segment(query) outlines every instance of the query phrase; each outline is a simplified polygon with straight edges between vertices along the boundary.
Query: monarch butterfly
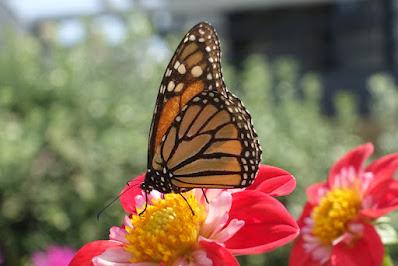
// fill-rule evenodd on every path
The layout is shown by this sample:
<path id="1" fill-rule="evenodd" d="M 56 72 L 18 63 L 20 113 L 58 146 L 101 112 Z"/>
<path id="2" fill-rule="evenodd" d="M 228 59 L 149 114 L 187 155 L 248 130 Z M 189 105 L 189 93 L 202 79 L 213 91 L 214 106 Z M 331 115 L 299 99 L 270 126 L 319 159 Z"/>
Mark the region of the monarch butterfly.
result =
<path id="1" fill-rule="evenodd" d="M 214 28 L 206 22 L 201 22 L 192 28 L 185 36 L 177 48 L 167 67 L 161 83 L 150 128 L 147 170 L 144 181 L 140 187 L 147 194 L 154 189 L 164 193 L 181 193 L 196 188 L 241 188 L 250 185 L 257 174 L 262 152 L 249 114 L 239 99 L 227 90 L 222 76 L 220 60 L 221 53 L 218 38 Z"/>

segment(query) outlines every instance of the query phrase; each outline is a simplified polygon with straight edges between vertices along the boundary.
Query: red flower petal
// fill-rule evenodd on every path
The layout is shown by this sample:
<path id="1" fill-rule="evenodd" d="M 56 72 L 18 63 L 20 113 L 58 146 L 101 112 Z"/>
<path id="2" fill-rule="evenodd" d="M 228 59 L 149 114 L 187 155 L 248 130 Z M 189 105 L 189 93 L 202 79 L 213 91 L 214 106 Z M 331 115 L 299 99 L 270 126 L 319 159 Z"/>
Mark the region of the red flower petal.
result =
<path id="1" fill-rule="evenodd" d="M 367 190 L 367 193 L 372 193 L 373 189 L 377 188 L 379 185 L 383 186 L 383 184 L 382 183 L 390 181 L 394 176 L 395 173 L 398 169 L 398 153 L 393 153 L 395 154 L 390 154 L 382 157 L 374 161 L 366 168 L 365 172 L 370 172 L 374 175 L 372 176 L 374 177 Z"/>
<path id="2" fill-rule="evenodd" d="M 303 243 L 304 245 L 304 241 L 302 237 L 300 236 L 294 243 L 292 250 L 290 254 L 289 262 L 289 266 L 321 266 L 320 262 L 314 261 L 312 258 L 311 253 L 307 252 L 304 248 Z M 324 264 L 323 264 L 322 266 L 328 266 Z"/>
<path id="3" fill-rule="evenodd" d="M 233 194 L 233 200 L 230 212 L 230 220 L 235 219 L 244 220 L 245 224 L 234 236 L 224 243 L 226 248 L 234 254 L 253 254 L 260 253 L 274 249 L 283 245 L 295 238 L 299 234 L 299 229 L 297 223 L 291 215 L 281 203 L 267 194 L 258 191 L 248 190 Z"/>
<path id="4" fill-rule="evenodd" d="M 144 180 L 144 174 L 142 174 L 128 182 L 128 183 L 123 189 L 120 193 L 120 201 L 123 208 L 127 213 L 136 213 L 135 204 L 135 198 L 137 195 L 141 195 L 142 191 L 140 187 L 141 184 Z"/>
<path id="5" fill-rule="evenodd" d="M 373 204 L 369 209 L 362 209 L 361 214 L 367 217 L 373 218 L 377 218 L 382 216 L 394 210 L 398 209 L 398 180 L 391 180 L 388 182 L 381 183 L 371 191 L 373 193 L 369 195 Z"/>
<path id="6" fill-rule="evenodd" d="M 264 165 L 260 165 L 259 172 L 256 177 L 253 184 L 246 189 L 251 190 L 256 190 L 261 191 L 268 194 L 272 196 L 282 196 L 290 194 L 294 190 L 296 186 L 296 181 L 294 177 L 288 172 L 282 169 L 276 167 Z"/>
<path id="7" fill-rule="evenodd" d="M 348 245 L 343 241 L 333 247 L 331 257 L 332 265 L 339 266 L 339 265 L 350 266 L 378 266 L 382 265 L 383 258 L 384 254 L 384 248 L 380 238 L 375 230 L 372 225 L 364 224 L 364 230 L 361 238 L 356 241 L 353 245 Z"/>
<path id="8" fill-rule="evenodd" d="M 101 254 L 107 249 L 113 247 L 121 246 L 122 244 L 119 242 L 107 240 L 98 240 L 86 244 L 81 248 L 78 251 L 70 263 L 69 266 L 93 266 L 92 259 L 92 258 Z"/>
<path id="9" fill-rule="evenodd" d="M 226 249 L 223 247 L 213 242 L 201 241 L 199 244 L 202 249 L 206 251 L 207 257 L 212 260 L 213 264 L 211 265 L 216 266 L 220 266 L 229 265 L 233 266 L 236 265 L 238 266 L 239 264 L 235 257 Z"/>
<path id="10" fill-rule="evenodd" d="M 334 185 L 340 183 L 337 179 L 343 168 L 353 167 L 357 174 L 361 172 L 362 166 L 366 160 L 373 152 L 373 146 L 370 142 L 357 147 L 346 154 L 339 160 L 333 165 L 329 173 L 328 179 L 328 183 L 330 188 L 334 187 Z"/>
<path id="11" fill-rule="evenodd" d="M 305 203 L 307 204 L 305 204 L 301 215 L 297 222 L 301 229 L 304 225 L 304 219 L 311 216 L 312 211 L 314 207 L 315 206 L 308 202 Z"/>
<path id="12" fill-rule="evenodd" d="M 320 198 L 324 196 L 329 190 L 328 184 L 324 182 L 320 183 L 317 183 L 312 185 L 307 188 L 306 192 L 308 200 L 310 203 L 315 205 L 319 203 Z"/>

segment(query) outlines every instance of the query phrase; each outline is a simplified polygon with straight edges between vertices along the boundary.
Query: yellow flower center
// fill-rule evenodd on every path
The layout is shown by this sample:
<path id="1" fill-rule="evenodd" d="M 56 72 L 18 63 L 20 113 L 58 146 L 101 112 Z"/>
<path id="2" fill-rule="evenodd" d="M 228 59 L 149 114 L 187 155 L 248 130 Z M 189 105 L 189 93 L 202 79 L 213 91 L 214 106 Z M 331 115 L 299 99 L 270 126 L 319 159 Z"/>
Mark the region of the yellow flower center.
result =
<path id="1" fill-rule="evenodd" d="M 324 245 L 331 245 L 333 241 L 344 233 L 348 222 L 357 216 L 361 201 L 361 197 L 356 189 L 343 188 L 339 188 L 330 191 L 321 199 L 319 205 L 313 209 L 311 216 L 314 222 L 312 233 L 319 238 Z"/>
<path id="2" fill-rule="evenodd" d="M 125 245 L 125 249 L 132 254 L 131 262 L 149 262 L 164 263 L 168 266 L 179 257 L 184 255 L 194 250 L 197 245 L 200 229 L 207 215 L 203 205 L 198 202 L 193 193 L 187 193 L 183 195 L 187 198 L 188 204 L 179 194 L 168 194 L 162 199 L 152 200 L 152 205 L 148 205 L 147 209 L 142 216 L 134 215 L 131 220 L 133 228 L 125 227 L 128 233 L 126 237 L 128 244 Z M 194 215 L 188 205 L 190 205 L 194 213 Z"/>

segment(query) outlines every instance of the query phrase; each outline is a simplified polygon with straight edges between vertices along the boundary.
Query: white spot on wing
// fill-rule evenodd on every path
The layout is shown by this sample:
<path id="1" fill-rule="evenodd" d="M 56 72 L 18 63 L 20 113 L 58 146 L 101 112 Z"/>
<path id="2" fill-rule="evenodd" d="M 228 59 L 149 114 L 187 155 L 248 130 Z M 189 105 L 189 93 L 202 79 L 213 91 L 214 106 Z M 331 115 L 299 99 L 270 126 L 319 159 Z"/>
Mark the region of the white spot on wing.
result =
<path id="1" fill-rule="evenodd" d="M 185 74 L 186 73 L 186 69 L 184 64 L 180 64 L 178 68 L 179 69 L 177 69 L 180 74 Z"/>
<path id="2" fill-rule="evenodd" d="M 180 66 L 180 62 L 177 60 L 174 65 L 174 69 L 176 69 Z"/>
<path id="3" fill-rule="evenodd" d="M 178 85 L 176 86 L 174 91 L 176 92 L 180 92 L 183 88 L 184 87 L 184 83 L 178 83 L 180 84 L 176 84 Z"/>
<path id="4" fill-rule="evenodd" d="M 165 85 L 161 85 L 160 90 L 161 93 L 163 94 L 165 91 L 165 87 L 166 89 Z"/>
<path id="5" fill-rule="evenodd" d="M 170 92 L 174 89 L 175 85 L 174 81 L 170 81 L 167 86 L 167 90 Z"/>
<path id="6" fill-rule="evenodd" d="M 191 71 L 191 72 L 194 77 L 198 77 L 202 75 L 203 71 L 201 67 L 200 66 L 196 66 L 192 68 Z"/>

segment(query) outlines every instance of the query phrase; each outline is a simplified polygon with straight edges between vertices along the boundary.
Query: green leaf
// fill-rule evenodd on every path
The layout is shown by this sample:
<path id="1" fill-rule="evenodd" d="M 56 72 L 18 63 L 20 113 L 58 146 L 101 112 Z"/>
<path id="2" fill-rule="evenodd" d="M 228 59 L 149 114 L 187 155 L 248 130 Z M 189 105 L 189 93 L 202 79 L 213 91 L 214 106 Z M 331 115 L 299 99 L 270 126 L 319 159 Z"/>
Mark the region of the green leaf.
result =
<path id="1" fill-rule="evenodd" d="M 376 230 L 381 238 L 382 242 L 384 245 L 388 245 L 397 244 L 398 242 L 398 234 L 396 230 L 389 224 L 385 223 L 380 223 L 375 225 L 376 226 Z"/>
<path id="2" fill-rule="evenodd" d="M 385 253 L 383 260 L 383 264 L 381 265 L 386 266 L 394 266 L 394 264 L 390 255 L 389 256 L 388 248 L 387 250 L 386 248 Z"/>

